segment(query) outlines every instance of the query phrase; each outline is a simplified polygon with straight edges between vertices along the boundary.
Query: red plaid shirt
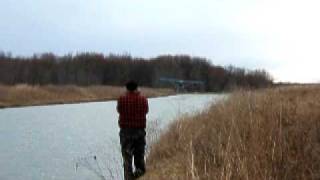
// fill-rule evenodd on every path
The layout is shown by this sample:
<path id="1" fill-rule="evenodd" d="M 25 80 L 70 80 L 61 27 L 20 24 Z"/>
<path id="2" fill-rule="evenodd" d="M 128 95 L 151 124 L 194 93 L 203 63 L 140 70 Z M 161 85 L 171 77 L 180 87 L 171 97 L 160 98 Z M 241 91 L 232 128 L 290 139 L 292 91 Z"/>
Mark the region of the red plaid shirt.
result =
<path id="1" fill-rule="evenodd" d="M 148 107 L 148 103 L 147 99 L 138 92 L 127 92 L 127 93 L 119 98 L 117 104 L 117 110 L 119 114 L 119 124 L 120 128 L 145 128 L 146 126 L 146 113 L 147 115 L 149 109 Z"/>

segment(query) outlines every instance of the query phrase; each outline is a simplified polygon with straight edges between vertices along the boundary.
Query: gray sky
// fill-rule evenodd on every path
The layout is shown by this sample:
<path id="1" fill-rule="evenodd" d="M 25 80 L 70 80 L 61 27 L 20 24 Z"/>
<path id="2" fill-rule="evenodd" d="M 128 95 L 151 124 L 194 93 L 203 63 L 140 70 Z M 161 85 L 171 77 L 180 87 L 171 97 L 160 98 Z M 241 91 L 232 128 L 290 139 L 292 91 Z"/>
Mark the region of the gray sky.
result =
<path id="1" fill-rule="evenodd" d="M 68 53 L 90 51 L 105 53 L 129 53 L 134 56 L 153 57 L 162 54 L 187 54 L 209 58 L 215 65 L 234 65 L 249 68 L 263 68 L 270 72 L 277 81 L 308 82 L 320 82 L 320 73 L 318 69 L 320 65 L 320 55 L 319 51 L 320 43 L 320 3 L 316 0 L 53 0 L 0 0 L 0 50 L 13 53 L 13 55 L 31 55 L 35 53 L 52 52 L 61 55 Z"/>

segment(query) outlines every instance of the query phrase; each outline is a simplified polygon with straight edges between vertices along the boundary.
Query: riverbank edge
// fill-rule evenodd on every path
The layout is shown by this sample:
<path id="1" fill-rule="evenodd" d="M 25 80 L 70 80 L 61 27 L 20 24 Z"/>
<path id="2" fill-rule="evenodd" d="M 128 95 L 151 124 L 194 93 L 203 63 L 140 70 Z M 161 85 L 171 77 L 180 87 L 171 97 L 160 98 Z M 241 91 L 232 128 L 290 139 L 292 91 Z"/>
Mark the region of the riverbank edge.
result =
<path id="1" fill-rule="evenodd" d="M 104 102 L 117 100 L 124 92 L 125 94 L 125 88 L 116 86 L 92 86 L 84 87 L 72 85 L 66 85 L 58 86 L 54 85 L 36 86 L 22 84 L 18 85 L 10 86 L 4 85 L 0 85 L 0 109 L 24 107 L 41 106 L 50 105 L 73 104 L 85 103 L 98 102 Z M 173 89 L 161 89 L 141 87 L 139 89 L 140 93 L 148 98 L 164 97 L 178 94 Z"/>

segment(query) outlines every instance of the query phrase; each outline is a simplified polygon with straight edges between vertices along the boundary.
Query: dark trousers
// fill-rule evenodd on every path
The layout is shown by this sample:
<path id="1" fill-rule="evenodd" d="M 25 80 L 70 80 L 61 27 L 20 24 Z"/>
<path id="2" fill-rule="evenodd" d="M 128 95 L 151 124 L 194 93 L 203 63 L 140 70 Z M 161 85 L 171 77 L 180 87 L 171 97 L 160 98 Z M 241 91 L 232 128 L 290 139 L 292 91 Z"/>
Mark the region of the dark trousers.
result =
<path id="1" fill-rule="evenodd" d="M 146 140 L 145 141 L 146 134 L 145 129 L 139 129 L 130 128 L 126 129 L 120 129 L 120 140 L 122 155 L 123 159 L 124 173 L 125 180 L 132 180 L 137 178 L 141 176 L 145 173 L 145 163 L 144 159 Z M 133 172 L 132 161 L 133 157 L 134 159 L 135 172 Z"/>

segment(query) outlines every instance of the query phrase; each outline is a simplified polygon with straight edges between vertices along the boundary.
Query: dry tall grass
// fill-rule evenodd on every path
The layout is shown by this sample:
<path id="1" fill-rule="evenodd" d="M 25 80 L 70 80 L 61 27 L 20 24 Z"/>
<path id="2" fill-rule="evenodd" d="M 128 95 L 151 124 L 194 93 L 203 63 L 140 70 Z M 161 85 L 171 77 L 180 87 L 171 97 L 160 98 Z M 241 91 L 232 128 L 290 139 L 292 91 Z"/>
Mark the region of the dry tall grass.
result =
<path id="1" fill-rule="evenodd" d="M 20 85 L 10 86 L 0 85 L 0 107 L 24 106 L 33 105 L 53 104 L 82 102 L 95 101 L 113 100 L 118 98 L 121 94 L 125 92 L 125 89 L 121 87 L 109 86 L 97 86 L 81 87 L 72 85 L 58 86 L 51 85 L 43 86 L 33 86 L 22 84 Z M 162 89 L 140 88 L 141 91 L 145 96 L 150 97 L 162 96 L 169 95 L 174 93 L 174 91 L 169 89 Z"/>
<path id="2" fill-rule="evenodd" d="M 295 87 L 281 88 L 252 92 L 238 92 L 234 94 L 226 101 L 210 107 L 208 111 L 193 117 L 184 117 L 170 126 L 166 133 L 161 136 L 159 141 L 153 145 L 147 160 L 148 172 L 143 179 L 153 180 L 166 179 L 178 180 L 199 179 L 222 179 L 226 180 L 233 179 L 245 179 L 260 180 L 275 179 L 279 180 L 286 179 L 290 180 L 295 179 L 320 179 L 320 86 L 310 86 L 308 87 Z"/>

